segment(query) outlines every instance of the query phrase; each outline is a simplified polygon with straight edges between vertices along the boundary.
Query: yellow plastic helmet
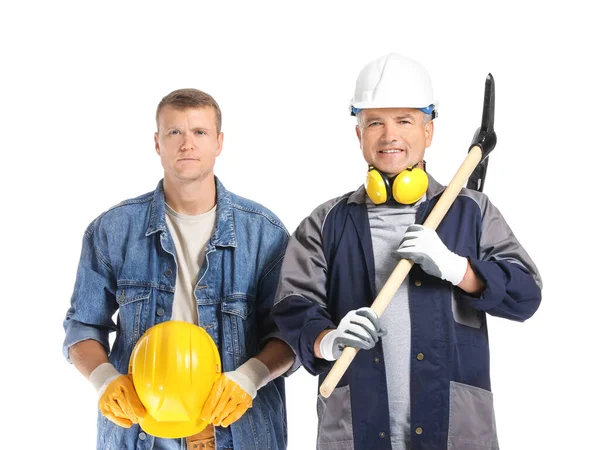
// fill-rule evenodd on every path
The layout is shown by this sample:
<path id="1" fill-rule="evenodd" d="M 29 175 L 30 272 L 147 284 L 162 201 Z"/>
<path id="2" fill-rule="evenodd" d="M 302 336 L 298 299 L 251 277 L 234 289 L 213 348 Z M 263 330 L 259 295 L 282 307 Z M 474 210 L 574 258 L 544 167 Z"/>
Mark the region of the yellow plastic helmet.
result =
<path id="1" fill-rule="evenodd" d="M 208 421 L 200 418 L 202 408 L 210 393 L 214 383 L 221 373 L 220 358 L 215 343 L 207 332 L 199 326 L 181 321 L 168 321 L 152 327 L 145 332 L 134 347 L 129 364 L 129 370 L 137 393 L 147 412 L 146 416 L 140 420 L 140 426 L 146 433 L 163 438 L 177 438 L 191 436 L 201 431 L 208 425 Z"/>

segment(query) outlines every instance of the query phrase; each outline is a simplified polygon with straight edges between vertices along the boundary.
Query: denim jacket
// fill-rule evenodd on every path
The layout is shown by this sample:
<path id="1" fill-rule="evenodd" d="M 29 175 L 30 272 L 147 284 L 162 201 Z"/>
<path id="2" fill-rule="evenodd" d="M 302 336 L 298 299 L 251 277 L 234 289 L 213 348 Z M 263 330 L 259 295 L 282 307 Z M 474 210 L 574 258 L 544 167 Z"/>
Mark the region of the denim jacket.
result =
<path id="1" fill-rule="evenodd" d="M 94 220 L 85 231 L 74 291 L 64 324 L 66 335 L 62 351 L 67 359 L 69 346 L 87 339 L 94 339 L 101 343 L 109 355 L 110 362 L 123 374 L 127 373 L 129 359 L 136 342 L 147 329 L 171 318 L 177 270 L 174 244 L 165 222 L 164 182 L 160 181 L 155 191 L 123 202 L 107 211 Z M 199 325 L 207 331 L 215 342 L 221 356 L 223 372 L 232 371 L 259 352 L 268 339 L 280 334 L 270 314 L 283 257 L 289 236 L 284 226 L 276 216 L 263 206 L 227 191 L 215 176 L 217 199 L 217 215 L 214 233 L 206 245 L 206 254 L 194 292 L 197 301 Z M 252 407 L 236 422 L 227 428 L 215 427 L 217 449 L 282 449 L 286 447 L 287 435 L 284 382 L 281 376 L 259 390 Z M 147 434 L 136 425 L 128 429 L 120 427 L 99 414 L 97 448 L 122 450 L 181 449 L 185 440 L 160 439 Z M 109 344 L 109 334 L 112 330 L 118 332 L 111 350 Z M 113 315 L 118 309 L 118 322 L 114 324 Z"/>

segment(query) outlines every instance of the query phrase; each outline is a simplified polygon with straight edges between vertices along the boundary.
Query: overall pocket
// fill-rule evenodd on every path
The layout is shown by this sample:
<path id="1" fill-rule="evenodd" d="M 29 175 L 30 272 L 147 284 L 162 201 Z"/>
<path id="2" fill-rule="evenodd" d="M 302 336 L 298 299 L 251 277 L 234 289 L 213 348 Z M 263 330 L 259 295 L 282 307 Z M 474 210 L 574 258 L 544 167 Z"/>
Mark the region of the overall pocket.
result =
<path id="1" fill-rule="evenodd" d="M 317 401 L 318 428 L 317 445 L 317 450 L 353 450 L 354 446 L 352 424 L 352 413 L 351 408 L 350 385 L 335 388 L 328 399 L 319 395 Z"/>
<path id="2" fill-rule="evenodd" d="M 452 306 L 452 311 L 455 322 L 472 328 L 480 329 L 483 324 L 482 313 L 468 305 L 466 300 L 462 299 L 460 293 L 457 288 L 452 288 L 451 292 Z"/>
<path id="3" fill-rule="evenodd" d="M 448 450 L 498 450 L 498 445 L 493 404 L 493 393 L 484 389 L 452 381 L 450 381 L 450 404 L 448 438 Z"/>

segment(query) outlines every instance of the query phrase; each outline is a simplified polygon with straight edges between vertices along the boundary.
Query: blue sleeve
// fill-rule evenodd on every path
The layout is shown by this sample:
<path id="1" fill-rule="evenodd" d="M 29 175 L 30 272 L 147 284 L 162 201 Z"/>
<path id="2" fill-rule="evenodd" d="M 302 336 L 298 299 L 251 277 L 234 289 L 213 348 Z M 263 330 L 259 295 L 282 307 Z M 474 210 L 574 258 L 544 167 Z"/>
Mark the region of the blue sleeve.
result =
<path id="1" fill-rule="evenodd" d="M 477 298 L 464 293 L 460 295 L 474 308 L 481 310 L 491 315 L 519 321 L 523 321 L 531 317 L 539 307 L 541 300 L 542 281 L 538 269 L 531 258 L 519 242 L 499 211 L 484 194 L 478 194 L 477 200 L 481 212 L 478 248 L 477 258 L 469 258 L 472 269 L 485 285 L 485 291 Z"/>
<path id="2" fill-rule="evenodd" d="M 280 235 L 277 239 L 273 249 L 270 251 L 276 256 L 273 262 L 268 265 L 263 274 L 259 283 L 257 303 L 257 324 L 259 348 L 262 349 L 269 339 L 275 338 L 284 341 L 293 349 L 292 345 L 285 339 L 274 318 L 273 306 L 285 251 L 289 237 L 286 231 Z M 296 356 L 293 366 L 283 376 L 287 376 L 294 372 L 300 366 L 300 362 Z"/>
<path id="3" fill-rule="evenodd" d="M 101 343 L 108 355 L 110 350 L 109 341 L 109 332 L 117 329 L 112 317 L 118 306 L 115 296 L 116 288 L 116 278 L 110 263 L 95 243 L 92 226 L 84 234 L 81 255 L 77 271 L 76 280 L 70 306 L 63 324 L 66 334 L 63 346 L 63 353 L 69 362 L 69 347 L 79 342 L 89 339 L 93 339 Z"/>
<path id="4" fill-rule="evenodd" d="M 521 265 L 507 261 L 491 262 L 471 259 L 470 264 L 474 271 L 486 286 L 484 292 L 476 298 L 463 293 L 463 298 L 467 298 L 473 308 L 482 310 L 491 315 L 519 321 L 523 321 L 531 317 L 539 307 L 541 300 L 541 289 L 536 283 L 533 276 Z"/>
<path id="5" fill-rule="evenodd" d="M 273 310 L 276 321 L 286 341 L 291 345 L 303 366 L 311 375 L 317 375 L 325 372 L 331 368 L 334 363 L 317 357 L 314 352 L 314 344 L 319 334 L 324 330 L 337 328 L 325 308 L 298 295 L 291 295 L 276 304 Z"/>

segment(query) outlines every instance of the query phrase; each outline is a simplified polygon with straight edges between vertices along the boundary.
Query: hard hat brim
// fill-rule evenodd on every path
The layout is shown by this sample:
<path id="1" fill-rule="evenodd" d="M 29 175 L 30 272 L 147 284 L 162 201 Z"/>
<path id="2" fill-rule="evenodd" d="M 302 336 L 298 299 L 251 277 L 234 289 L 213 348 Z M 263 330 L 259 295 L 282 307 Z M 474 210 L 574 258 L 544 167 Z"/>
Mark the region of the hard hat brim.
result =
<path id="1" fill-rule="evenodd" d="M 382 102 L 360 102 L 352 103 L 351 106 L 352 108 L 361 109 L 368 109 L 391 108 L 408 108 L 419 109 L 426 108 L 433 104 L 435 110 L 437 110 L 439 103 L 435 101 L 425 105 L 419 104 L 411 104 L 400 106 L 398 104 L 394 104 Z"/>
<path id="2" fill-rule="evenodd" d="M 143 418 L 139 422 L 141 429 L 148 434 L 161 438 L 175 439 L 194 435 L 204 430 L 209 423 L 209 419 L 205 420 L 200 419 L 196 422 L 192 422 L 188 421 L 184 422 L 158 422 L 151 416 L 148 414 Z"/>

